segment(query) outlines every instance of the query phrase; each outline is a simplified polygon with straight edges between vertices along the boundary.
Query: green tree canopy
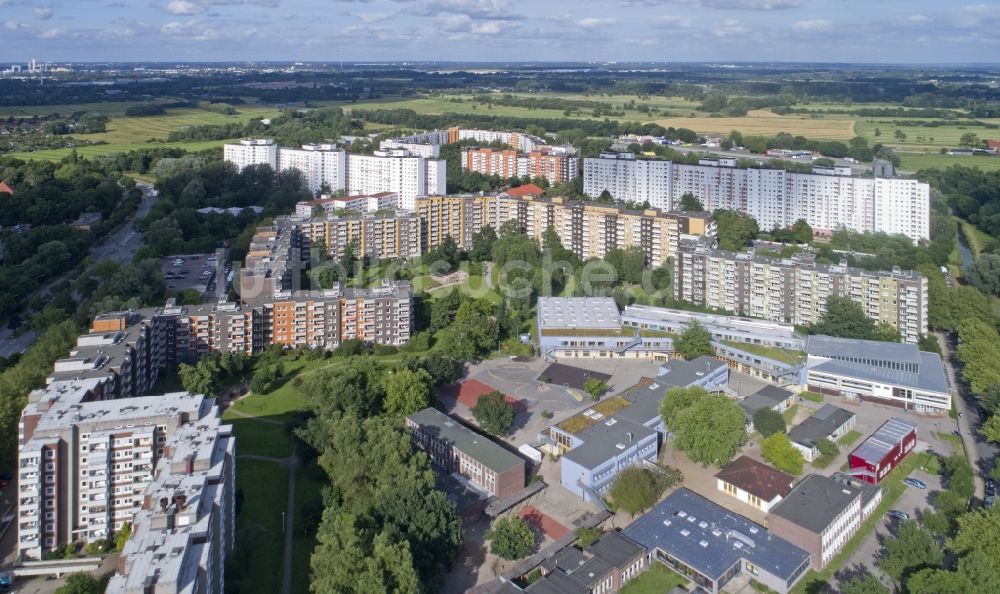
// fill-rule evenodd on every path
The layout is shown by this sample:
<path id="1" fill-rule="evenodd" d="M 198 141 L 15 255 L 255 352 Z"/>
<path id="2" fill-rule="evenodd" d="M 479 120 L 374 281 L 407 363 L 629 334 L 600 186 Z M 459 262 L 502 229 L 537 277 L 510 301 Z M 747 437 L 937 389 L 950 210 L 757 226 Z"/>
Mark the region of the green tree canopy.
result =
<path id="1" fill-rule="evenodd" d="M 716 210 L 713 215 L 717 225 L 717 236 L 720 249 L 730 251 L 741 251 L 745 249 L 751 240 L 760 232 L 759 227 L 755 219 L 747 214 L 731 210 Z"/>
<path id="2" fill-rule="evenodd" d="M 506 401 L 504 395 L 498 391 L 494 391 L 480 397 L 476 404 L 472 409 L 473 416 L 477 422 L 488 434 L 496 436 L 505 436 L 514 422 L 514 407 Z"/>
<path id="3" fill-rule="evenodd" d="M 761 442 L 761 454 L 764 458 L 778 469 L 793 475 L 802 474 L 804 459 L 800 451 L 792 445 L 786 434 L 778 432 L 769 436 Z"/>
<path id="4" fill-rule="evenodd" d="M 992 254 L 980 254 L 965 272 L 966 279 L 973 285 L 990 295 L 1000 295 L 1000 255 Z"/>
<path id="5" fill-rule="evenodd" d="M 64 584 L 54 591 L 57 594 L 103 594 L 108 580 L 106 579 L 100 579 L 88 573 L 79 572 L 68 575 Z"/>
<path id="6" fill-rule="evenodd" d="M 812 333 L 844 338 L 898 342 L 899 338 L 898 332 L 890 326 L 876 325 L 874 321 L 867 317 L 862 307 L 848 297 L 829 297 L 827 301 L 826 311 L 818 322 L 811 329 Z"/>
<path id="7" fill-rule="evenodd" d="M 535 534 L 525 521 L 517 516 L 508 516 L 497 519 L 486 534 L 486 538 L 490 541 L 490 551 L 501 558 L 509 560 L 521 559 L 530 554 L 535 544 L 536 538 Z"/>
<path id="8" fill-rule="evenodd" d="M 422 369 L 415 371 L 407 369 L 400 369 L 387 376 L 386 375 L 384 409 L 388 415 L 405 416 L 427 408 L 431 404 L 433 379 L 429 373 Z"/>
<path id="9" fill-rule="evenodd" d="M 866 573 L 862 575 L 853 577 L 845 582 L 841 582 L 840 587 L 841 594 L 892 594 L 891 590 L 883 585 L 876 576 Z"/>
<path id="10" fill-rule="evenodd" d="M 676 448 L 686 453 L 691 460 L 703 464 L 722 466 L 730 462 L 739 450 L 748 441 L 744 412 L 738 404 L 724 395 L 709 394 L 695 400 L 691 405 L 678 411 L 673 421 L 675 427 L 674 436 L 674 444 Z"/>
<path id="11" fill-rule="evenodd" d="M 714 353 L 714 349 L 711 344 L 711 335 L 699 322 L 692 322 L 677 337 L 673 342 L 675 350 L 686 360 L 691 360 L 701 356 L 710 356 Z"/>
<path id="12" fill-rule="evenodd" d="M 676 430 L 676 422 L 678 414 L 680 411 L 689 407 L 697 400 L 708 396 L 708 392 L 699 386 L 694 386 L 683 388 L 671 388 L 667 390 L 659 405 L 659 412 L 668 430 L 672 431 Z"/>
<path id="13" fill-rule="evenodd" d="M 698 212 L 704 211 L 704 207 L 701 201 L 689 192 L 685 192 L 681 197 L 679 206 L 681 211 Z"/>
<path id="14" fill-rule="evenodd" d="M 768 407 L 763 407 L 754 412 L 753 419 L 754 427 L 762 436 L 767 437 L 777 433 L 784 433 L 786 430 L 786 424 L 783 416 L 779 413 Z"/>
<path id="15" fill-rule="evenodd" d="M 942 566 L 943 560 L 942 550 L 929 531 L 913 521 L 905 521 L 900 524 L 897 537 L 885 540 L 883 556 L 878 562 L 879 567 L 890 577 L 900 584 L 904 583 L 909 575 L 926 568 L 938 568 Z"/>
<path id="16" fill-rule="evenodd" d="M 617 511 L 623 511 L 633 516 L 651 507 L 655 502 L 660 493 L 656 479 L 650 470 L 634 466 L 622 470 L 615 479 L 608 491 L 610 497 Z"/>

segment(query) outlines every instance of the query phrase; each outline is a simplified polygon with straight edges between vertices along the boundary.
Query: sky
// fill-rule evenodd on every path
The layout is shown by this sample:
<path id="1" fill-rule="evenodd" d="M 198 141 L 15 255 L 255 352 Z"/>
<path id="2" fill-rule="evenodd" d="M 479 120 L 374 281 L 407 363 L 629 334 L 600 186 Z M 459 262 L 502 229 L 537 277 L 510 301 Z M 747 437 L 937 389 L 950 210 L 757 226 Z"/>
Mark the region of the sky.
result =
<path id="1" fill-rule="evenodd" d="M 55 62 L 118 61 L 426 61 L 713 61 L 760 61 L 922 63 L 997 62 L 1000 55 L 1000 0 L 967 3 L 960 0 L 44 0 L 0 0 L 0 65 L 26 62 L 32 58 Z"/>

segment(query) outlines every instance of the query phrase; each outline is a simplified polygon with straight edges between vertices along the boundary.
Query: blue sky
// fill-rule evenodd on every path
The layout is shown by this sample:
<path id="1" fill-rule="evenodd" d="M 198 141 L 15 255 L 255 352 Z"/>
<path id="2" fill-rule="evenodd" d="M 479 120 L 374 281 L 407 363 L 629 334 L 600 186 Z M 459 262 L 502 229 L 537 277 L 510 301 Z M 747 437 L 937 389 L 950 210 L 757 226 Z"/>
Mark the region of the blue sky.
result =
<path id="1" fill-rule="evenodd" d="M 314 61 L 460 60 L 504 61 L 567 60 L 909 62 L 997 62 L 1000 55 L 1000 1 L 923 0 L 283 0 L 0 0 L 0 64 L 36 58 L 51 61 L 92 61 L 291 60 Z"/>

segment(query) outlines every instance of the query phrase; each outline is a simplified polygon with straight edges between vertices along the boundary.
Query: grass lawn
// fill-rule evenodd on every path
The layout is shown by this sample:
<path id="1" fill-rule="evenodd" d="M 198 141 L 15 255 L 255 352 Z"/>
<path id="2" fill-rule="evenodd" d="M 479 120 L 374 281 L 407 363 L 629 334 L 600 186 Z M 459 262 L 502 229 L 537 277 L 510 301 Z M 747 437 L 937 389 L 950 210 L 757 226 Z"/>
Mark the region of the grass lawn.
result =
<path id="1" fill-rule="evenodd" d="M 826 566 L 823 570 L 818 572 L 810 570 L 798 583 L 792 590 L 793 594 L 818 594 L 824 590 L 828 581 L 843 565 L 850 557 L 864 539 L 869 537 L 877 522 L 883 521 L 886 511 L 892 508 L 906 488 L 901 479 L 906 477 L 915 469 L 924 464 L 931 455 L 923 452 L 910 454 L 882 481 L 883 495 L 882 501 L 873 513 L 861 525 L 858 531 L 847 544 Z"/>
<path id="2" fill-rule="evenodd" d="M 316 545 L 315 530 L 307 532 L 301 524 L 300 518 L 296 517 L 295 534 L 293 542 L 292 593 L 305 593 L 309 591 L 310 564 L 311 554 Z M 304 468 L 300 466 L 296 474 L 296 509 L 301 509 L 304 503 L 315 497 L 320 495 L 324 483 L 313 479 L 308 476 Z"/>
<path id="3" fill-rule="evenodd" d="M 967 456 L 965 449 L 963 440 L 958 436 L 951 433 L 935 432 L 935 436 L 941 440 L 951 445 L 953 453 L 961 453 Z"/>
<path id="4" fill-rule="evenodd" d="M 830 456 L 821 455 L 814 460 L 811 464 L 813 468 L 819 469 L 823 469 L 827 467 L 836 457 L 836 455 Z"/>
<path id="5" fill-rule="evenodd" d="M 914 172 L 928 168 L 946 168 L 953 165 L 961 165 L 967 167 L 977 167 L 989 171 L 1000 169 L 1000 158 L 988 156 L 973 156 L 969 157 L 942 155 L 936 152 L 922 153 L 899 152 L 901 163 L 901 170 Z"/>
<path id="6" fill-rule="evenodd" d="M 973 224 L 961 218 L 954 217 L 958 223 L 969 247 L 973 254 L 978 257 L 985 247 L 992 239 L 989 234 L 985 233 Z"/>
<path id="7" fill-rule="evenodd" d="M 845 447 L 850 445 L 856 441 L 862 436 L 861 432 L 856 430 L 852 430 L 847 433 L 839 439 L 837 441 L 838 444 Z"/>
<path id="8" fill-rule="evenodd" d="M 241 511 L 237 519 L 238 528 L 253 523 L 263 528 L 263 535 L 254 541 L 239 592 L 247 594 L 270 594 L 281 591 L 283 549 L 284 541 L 282 534 L 282 512 L 286 510 L 288 477 L 287 470 L 272 462 L 241 459 L 237 461 L 237 485 L 242 491 L 244 499 Z M 236 559 L 242 559 L 244 554 L 237 539 Z"/>
<path id="9" fill-rule="evenodd" d="M 637 578 L 629 582 L 620 590 L 621 594 L 662 594 L 667 592 L 675 586 L 686 586 L 688 580 L 659 562 L 653 562 L 651 567 Z"/>
<path id="10" fill-rule="evenodd" d="M 232 425 L 236 435 L 238 447 L 237 456 L 254 455 L 278 458 L 284 458 L 291 455 L 292 447 L 291 441 L 283 425 L 239 417 L 228 411 L 222 416 L 226 422 Z M 280 422 L 281 418 L 269 417 Z"/>
<path id="11" fill-rule="evenodd" d="M 804 357 L 803 352 L 775 347 L 732 341 L 720 341 L 730 347 L 785 363 L 792 364 L 801 363 Z"/>
<path id="12" fill-rule="evenodd" d="M 221 146 L 228 140 L 216 140 L 167 143 L 166 139 L 170 132 L 177 131 L 193 126 L 222 124 L 248 121 L 254 118 L 275 116 L 279 112 L 270 107 L 240 106 L 239 114 L 227 115 L 195 108 L 168 108 L 166 115 L 138 117 L 113 116 L 108 123 L 106 132 L 76 136 L 79 140 L 102 141 L 107 144 L 76 147 L 77 154 L 85 157 L 122 152 L 144 148 L 177 147 L 195 151 Z M 21 153 L 9 153 L 12 156 L 23 159 L 58 160 L 70 153 L 73 149 L 65 148 Z"/>
<path id="13" fill-rule="evenodd" d="M 794 423 L 794 420 L 799 408 L 799 405 L 793 405 L 783 412 L 782 415 L 785 420 L 786 424 L 791 425 Z"/>
<path id="14" fill-rule="evenodd" d="M 812 392 L 808 391 L 804 391 L 799 394 L 800 397 L 806 400 L 816 403 L 823 403 L 824 400 L 822 395 Z"/>

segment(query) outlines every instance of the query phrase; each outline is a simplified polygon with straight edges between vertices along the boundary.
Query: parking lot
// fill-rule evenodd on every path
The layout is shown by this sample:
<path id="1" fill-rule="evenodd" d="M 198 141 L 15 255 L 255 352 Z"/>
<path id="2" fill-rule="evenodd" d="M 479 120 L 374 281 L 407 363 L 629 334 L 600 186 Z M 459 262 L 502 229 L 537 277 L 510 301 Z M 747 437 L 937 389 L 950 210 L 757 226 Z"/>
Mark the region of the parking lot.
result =
<path id="1" fill-rule="evenodd" d="M 161 258 L 161 265 L 167 285 L 168 293 L 179 293 L 188 290 L 198 291 L 203 296 L 216 290 L 216 284 L 223 271 L 218 269 L 220 261 L 216 253 L 173 256 Z"/>

